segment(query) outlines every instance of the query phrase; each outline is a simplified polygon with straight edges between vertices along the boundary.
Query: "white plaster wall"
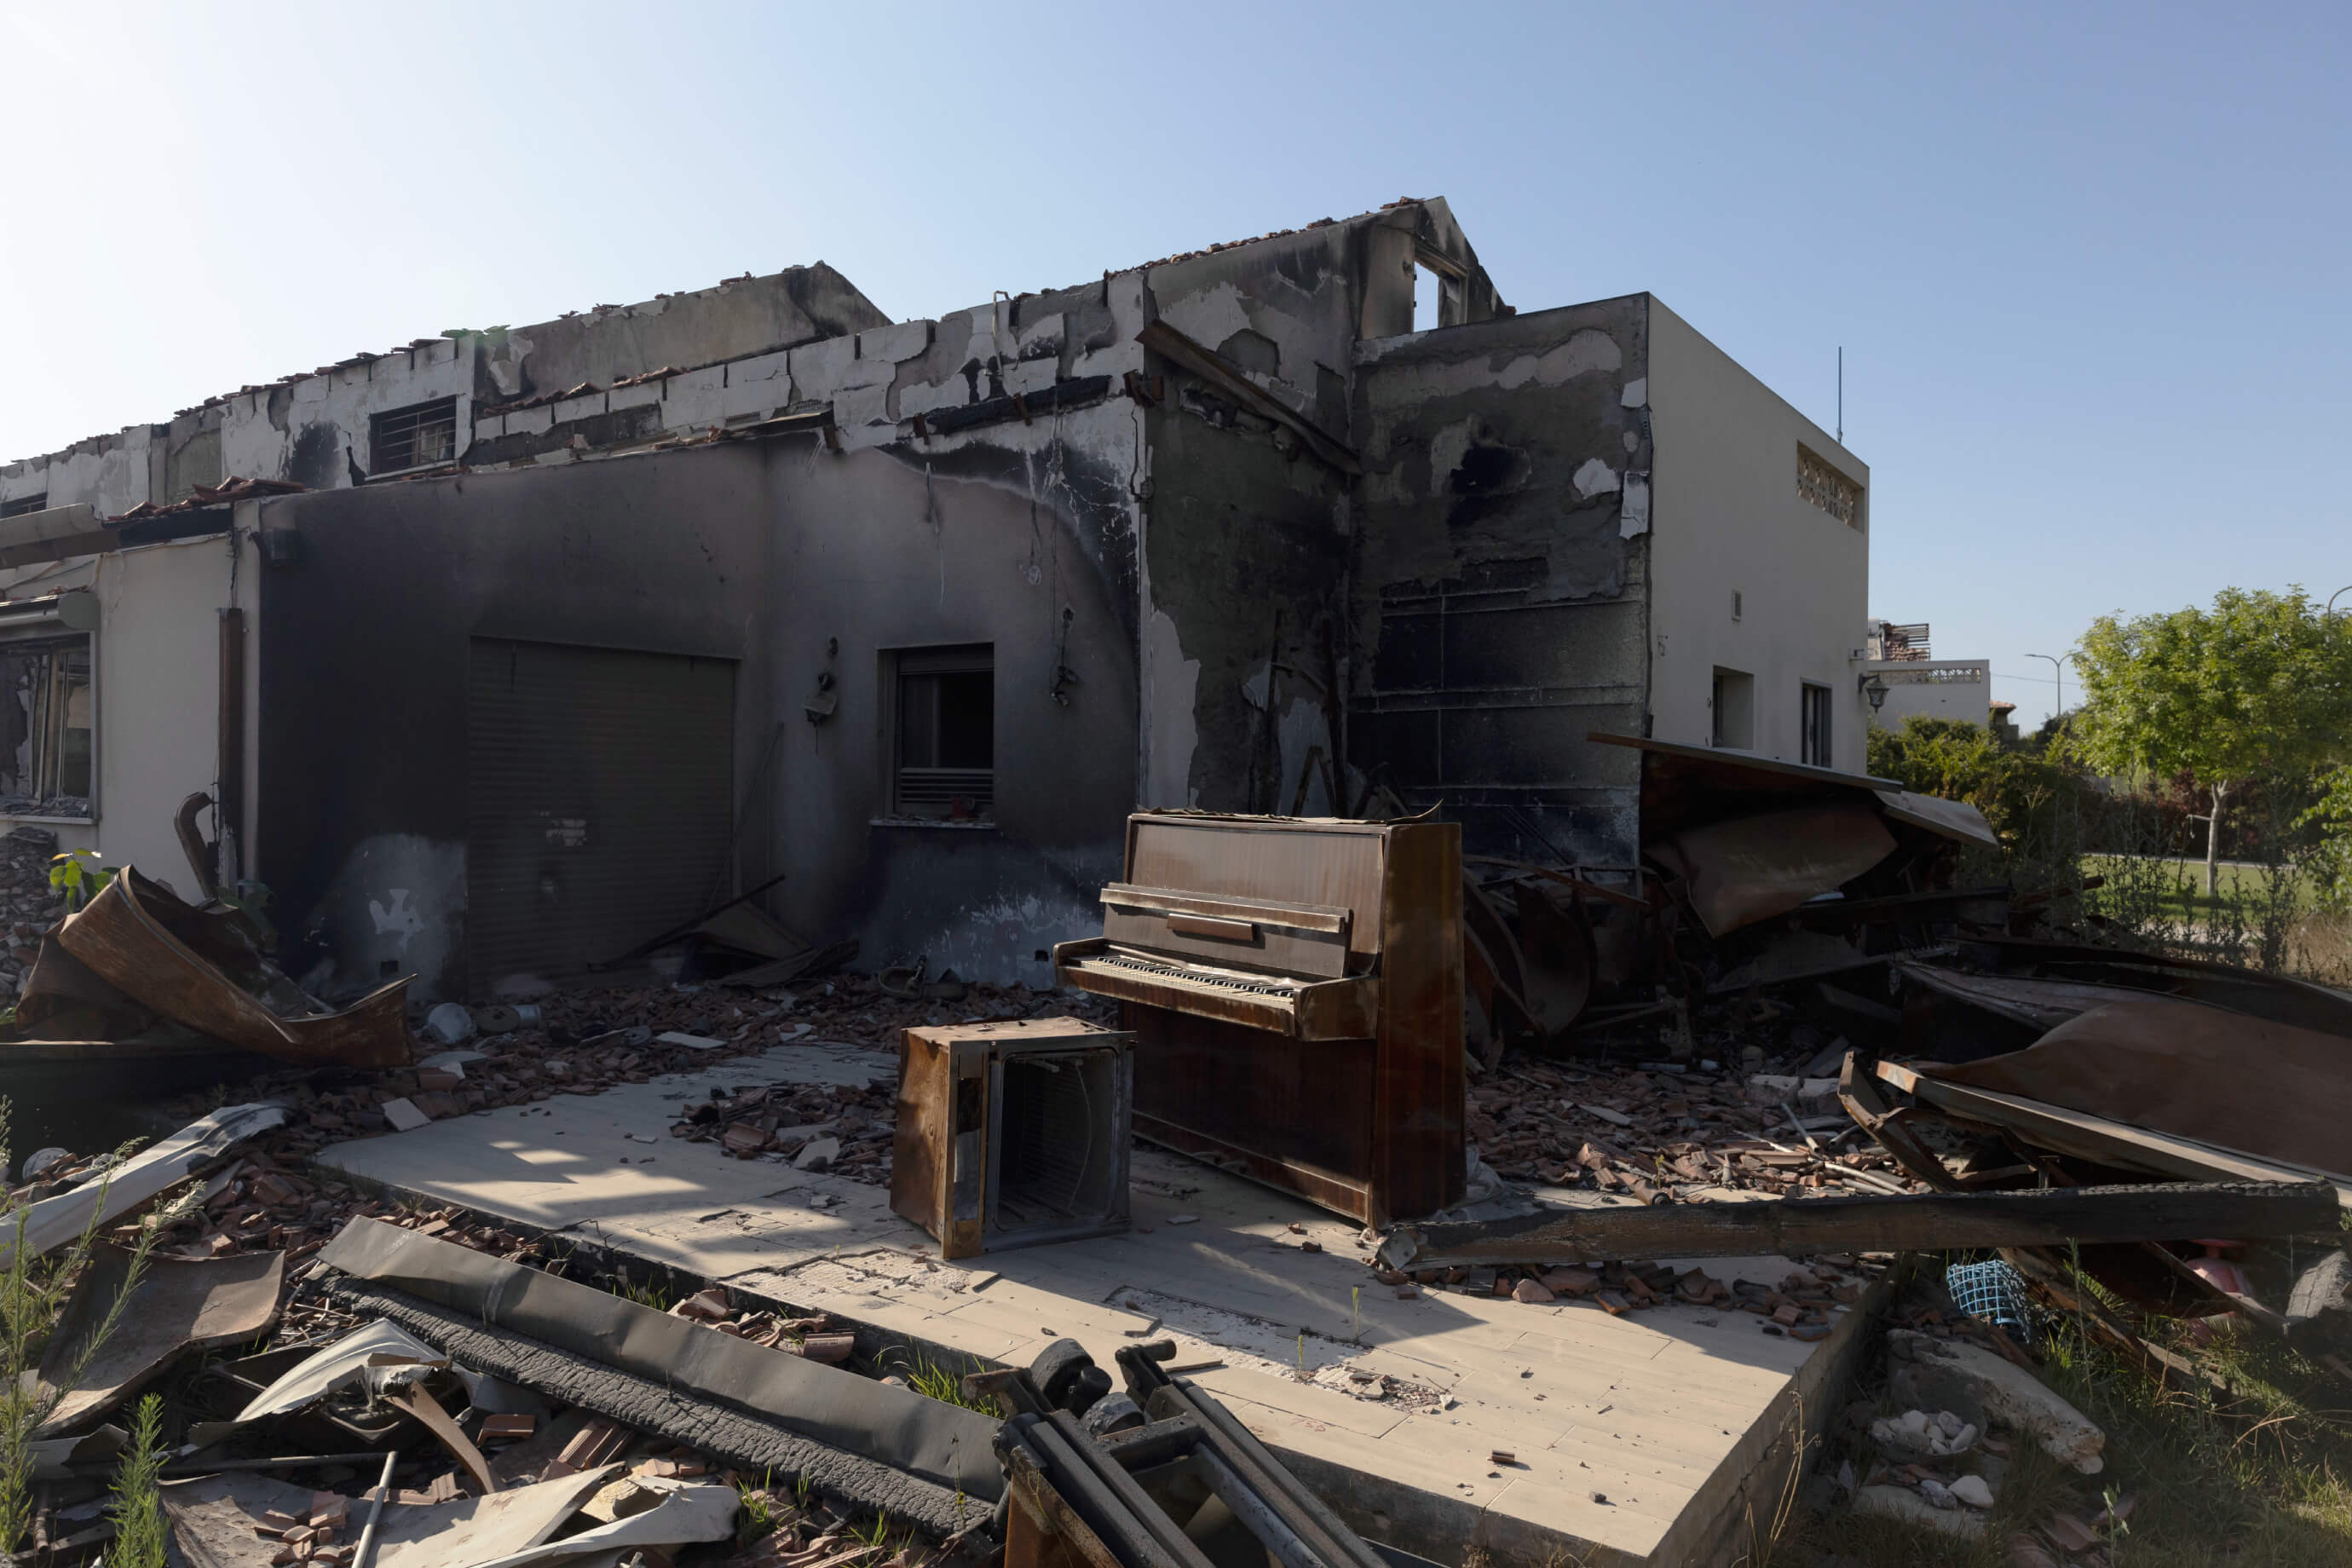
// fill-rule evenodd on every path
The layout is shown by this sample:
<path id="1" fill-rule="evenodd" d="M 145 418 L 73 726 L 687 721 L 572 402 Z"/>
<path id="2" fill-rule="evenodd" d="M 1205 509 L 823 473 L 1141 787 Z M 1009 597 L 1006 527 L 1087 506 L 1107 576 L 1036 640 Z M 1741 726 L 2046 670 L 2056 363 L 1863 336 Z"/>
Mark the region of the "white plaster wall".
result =
<path id="1" fill-rule="evenodd" d="M 173 817 L 187 795 L 216 789 L 219 681 L 218 610 L 231 604 L 229 544 L 226 536 L 129 549 L 98 558 L 95 584 L 100 604 L 96 663 L 99 776 L 97 847 L 111 864 L 131 864 L 191 899 L 201 895 L 173 827 Z M 238 567 L 236 595 L 247 609 L 251 639 L 256 565 L 249 544 Z M 249 641 L 246 660 L 249 679 L 258 666 Z M 209 812 L 198 823 L 208 837 L 216 830 Z"/>
<path id="2" fill-rule="evenodd" d="M 283 426 L 270 414 L 272 386 L 234 395 L 225 407 L 221 434 L 223 475 L 286 479 L 294 441 L 304 426 L 323 422 L 338 427 L 337 453 L 328 488 L 345 488 L 350 481 L 341 448 L 346 441 L 362 468 L 372 468 L 369 445 L 372 415 L 456 395 L 457 440 L 461 455 L 469 436 L 476 342 L 436 339 L 416 349 L 385 355 L 364 363 L 341 366 L 292 384 L 290 402 L 282 414 Z"/>
<path id="3" fill-rule="evenodd" d="M 1801 761 L 1801 684 L 1812 681 L 1832 691 L 1832 763 L 1843 771 L 1863 772 L 1867 706 L 1859 692 L 1861 632 L 1868 612 L 1868 468 L 1654 298 L 1651 300 L 1648 395 L 1654 449 L 1652 502 L 1651 708 L 1656 739 L 1703 746 L 1712 742 L 1712 671 L 1720 665 L 1755 677 L 1755 755 Z M 1796 474 L 1800 442 L 1864 487 L 1864 529 L 1851 528 L 1799 497 Z M 1741 616 L 1732 619 L 1733 592 L 1741 594 Z"/>
<path id="4" fill-rule="evenodd" d="M 1874 725 L 1891 729 L 1900 728 L 1906 717 L 1915 714 L 1961 721 L 1981 726 L 1988 723 L 1990 700 L 1989 660 L 1937 660 L 1930 661 L 1872 661 L 1862 667 L 1866 673 L 1874 673 L 1888 684 L 1884 706 L 1871 718 Z M 1921 679 L 1931 673 L 1973 678 L 1969 679 Z"/>

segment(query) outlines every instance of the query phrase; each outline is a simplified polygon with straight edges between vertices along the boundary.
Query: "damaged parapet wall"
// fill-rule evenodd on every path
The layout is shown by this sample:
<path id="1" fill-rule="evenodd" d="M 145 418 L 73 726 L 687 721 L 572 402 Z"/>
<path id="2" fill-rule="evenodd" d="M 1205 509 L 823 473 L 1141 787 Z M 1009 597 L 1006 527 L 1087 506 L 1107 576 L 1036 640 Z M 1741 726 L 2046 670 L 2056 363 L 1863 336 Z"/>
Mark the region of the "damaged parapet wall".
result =
<path id="1" fill-rule="evenodd" d="M 1351 761 L 1411 802 L 1444 801 L 1474 851 L 1619 867 L 1634 863 L 1639 759 L 1585 740 L 1591 730 L 1642 735 L 1648 693 L 1649 296 L 1639 295 L 1359 344 L 1353 420 L 1366 470 L 1356 495 L 1351 616 L 1356 647 L 1349 707 Z"/>
<path id="2" fill-rule="evenodd" d="M 1445 311 L 1474 320 L 1498 305 L 1443 205 L 1428 202 L 1127 270 L 1087 283 L 476 419 L 477 445 L 520 441 L 509 468 L 268 502 L 264 527 L 299 536 L 265 573 L 259 874 L 281 893 L 293 970 L 336 994 L 414 969 L 423 995 L 480 994 L 511 973 L 616 953 L 701 908 L 713 888 L 783 879 L 766 904 L 814 939 L 856 935 L 866 967 L 919 956 L 976 979 L 1047 981 L 1044 949 L 1099 929 L 1098 887 L 1118 876 L 1124 816 L 1134 803 L 1328 811 L 1347 787 L 1337 665 L 1347 647 L 1348 413 L 1355 342 L 1410 329 L 1415 263 L 1447 276 Z M 615 817 L 585 722 L 511 696 L 584 647 L 726 668 L 648 673 L 726 715 L 689 735 L 677 703 L 660 740 L 669 771 L 698 769 L 693 798 L 667 816 Z M 895 815 L 890 768 L 894 661 L 914 649 L 986 647 L 995 686 L 992 805 L 985 822 L 919 821 Z M 617 460 L 542 465 L 640 395 L 652 428 L 691 431 L 690 445 Z M 1156 329 L 1198 348 L 1192 369 L 1146 346 Z M 489 809 L 530 768 L 529 810 Z M 730 864 L 728 815 L 739 809 L 744 830 Z M 689 814 L 717 836 L 677 832 Z"/>
<path id="3" fill-rule="evenodd" d="M 820 263 L 628 306 L 603 306 L 538 325 L 431 338 L 216 396 L 163 423 L 128 426 L 45 456 L 0 465 L 0 506 L 89 504 L 110 518 L 145 503 L 170 504 L 233 477 L 292 481 L 311 489 L 347 488 L 363 476 L 463 462 L 474 466 L 571 449 L 573 436 L 596 447 L 657 432 L 640 410 L 661 401 L 652 387 L 668 373 L 709 374 L 724 363 L 886 324 L 888 319 L 835 269 Z M 430 414 L 422 440 L 376 442 L 375 416 L 423 409 Z M 714 418 L 781 408 L 783 389 L 762 376 Z M 518 423 L 552 439 L 510 438 L 502 418 L 485 433 L 486 412 L 520 405 Z M 582 388 L 589 405 L 562 395 Z"/>

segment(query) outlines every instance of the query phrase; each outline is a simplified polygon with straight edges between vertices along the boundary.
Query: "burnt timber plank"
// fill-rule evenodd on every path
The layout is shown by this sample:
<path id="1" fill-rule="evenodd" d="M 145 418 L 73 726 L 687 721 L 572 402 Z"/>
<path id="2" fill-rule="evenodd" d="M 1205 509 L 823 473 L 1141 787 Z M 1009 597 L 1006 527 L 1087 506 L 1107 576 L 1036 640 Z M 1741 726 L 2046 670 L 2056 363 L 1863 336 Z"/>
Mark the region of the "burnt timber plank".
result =
<path id="1" fill-rule="evenodd" d="M 1416 1268 L 1681 1257 L 1794 1255 L 1823 1251 L 1935 1250 L 2192 1238 L 2206 1236 L 2267 1237 L 2335 1231 L 2337 1209 L 2335 1189 L 2325 1182 L 2181 1184 L 1583 1208 L 1508 1219 L 1413 1227 L 1419 1246 L 1406 1259 L 1384 1251 L 1393 1267 Z"/>

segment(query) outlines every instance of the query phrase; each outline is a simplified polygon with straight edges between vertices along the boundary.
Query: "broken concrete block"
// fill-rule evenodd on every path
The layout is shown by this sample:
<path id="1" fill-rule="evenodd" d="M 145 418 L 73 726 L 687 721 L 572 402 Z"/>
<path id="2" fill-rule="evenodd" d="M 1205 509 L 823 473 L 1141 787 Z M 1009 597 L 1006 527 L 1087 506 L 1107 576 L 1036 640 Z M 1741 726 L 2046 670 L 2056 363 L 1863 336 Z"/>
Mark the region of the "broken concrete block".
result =
<path id="1" fill-rule="evenodd" d="M 1871 1423 L 1870 1435 L 1874 1445 L 1897 1463 L 1934 1461 L 1960 1453 L 1974 1446 L 1979 1429 L 1949 1412 L 1929 1413 L 1915 1409 L 1895 1416 L 1883 1417 Z"/>
<path id="2" fill-rule="evenodd" d="M 1906 1488 L 1881 1484 L 1863 1487 L 1855 1496 L 1853 1506 L 1856 1512 L 1896 1519 L 1961 1539 L 1980 1539 L 1985 1526 L 1981 1516 L 1961 1510 L 1939 1510 L 1920 1494 Z"/>
<path id="3" fill-rule="evenodd" d="M 828 1136 L 813 1139 L 803 1146 L 792 1161 L 794 1168 L 805 1171 L 821 1172 L 828 1169 L 840 1153 L 842 1142 L 836 1137 Z"/>
<path id="4" fill-rule="evenodd" d="M 2051 1456 L 2086 1475 L 2102 1471 L 2105 1433 L 2032 1373 L 1989 1351 L 1963 1342 L 1939 1340 L 1916 1331 L 1897 1329 L 1888 1333 L 1889 1354 L 1912 1363 L 1923 1385 L 1950 1384 L 1982 1410 L 1988 1419 L 2032 1434 Z"/>
<path id="5" fill-rule="evenodd" d="M 1599 1283 L 1599 1276 L 1591 1271 L 1579 1268 L 1555 1268 L 1541 1276 L 1541 1283 L 1556 1296 L 1563 1295 L 1576 1297 L 1585 1295 Z"/>
<path id="6" fill-rule="evenodd" d="M 427 1039 L 445 1046 L 455 1046 L 477 1034 L 476 1022 L 469 1009 L 458 1003 L 444 1002 L 429 1010 L 421 1034 Z"/>
<path id="7" fill-rule="evenodd" d="M 407 1131 L 428 1125 L 432 1119 L 409 1100 L 405 1098 L 395 1098 L 383 1102 L 380 1108 L 388 1121 L 395 1131 Z"/>
<path id="8" fill-rule="evenodd" d="M 711 1037 L 678 1031 L 668 1031 L 653 1037 L 654 1042 L 699 1050 L 724 1048 L 730 1042 Z"/>
<path id="9" fill-rule="evenodd" d="M 1517 1283 L 1512 1291 L 1513 1299 L 1523 1303 L 1537 1304 L 1553 1301 L 1556 1298 L 1554 1292 L 1535 1280 L 1523 1278 Z"/>

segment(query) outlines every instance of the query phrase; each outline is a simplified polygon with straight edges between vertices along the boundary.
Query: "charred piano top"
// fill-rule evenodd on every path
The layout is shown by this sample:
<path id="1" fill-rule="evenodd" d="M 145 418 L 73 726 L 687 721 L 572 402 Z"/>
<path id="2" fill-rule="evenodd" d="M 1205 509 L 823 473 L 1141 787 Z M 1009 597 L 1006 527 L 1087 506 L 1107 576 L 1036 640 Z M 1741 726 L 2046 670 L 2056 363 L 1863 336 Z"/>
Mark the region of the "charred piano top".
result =
<path id="1" fill-rule="evenodd" d="M 1339 820 L 1239 817 L 1148 811 L 1129 817 L 1125 879 L 1103 889 L 1107 937 L 1115 942 L 1294 975 L 1332 978 L 1371 971 L 1383 942 L 1383 908 L 1390 843 L 1398 825 Z"/>

